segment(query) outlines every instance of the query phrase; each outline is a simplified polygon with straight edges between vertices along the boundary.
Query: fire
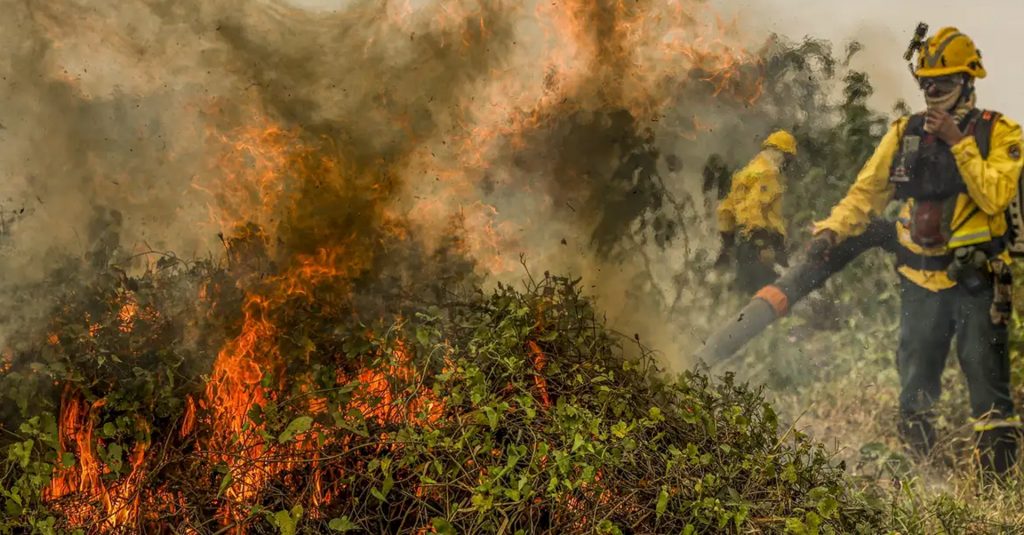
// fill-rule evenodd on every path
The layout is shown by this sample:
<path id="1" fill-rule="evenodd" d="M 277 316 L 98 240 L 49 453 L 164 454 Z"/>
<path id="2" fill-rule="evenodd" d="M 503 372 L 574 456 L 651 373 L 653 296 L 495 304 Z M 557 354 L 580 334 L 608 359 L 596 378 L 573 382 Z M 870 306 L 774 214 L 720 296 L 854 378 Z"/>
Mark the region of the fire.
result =
<path id="1" fill-rule="evenodd" d="M 284 196 L 285 174 L 290 167 L 300 162 L 305 154 L 297 140 L 299 133 L 294 129 L 285 129 L 261 115 L 257 115 L 254 124 L 235 130 L 227 135 L 212 131 L 209 136 L 230 149 L 224 151 L 216 167 L 222 172 L 212 176 L 209 181 L 195 181 L 192 186 L 205 192 L 212 198 L 209 207 L 211 219 L 217 227 L 230 229 L 244 223 L 251 223 L 260 228 L 270 227 L 281 209 L 278 204 Z"/>
<path id="2" fill-rule="evenodd" d="M 439 214 L 458 214 L 467 230 L 465 244 L 468 254 L 479 260 L 488 273 L 500 275 L 518 269 L 518 253 L 525 251 L 521 239 L 537 222 L 512 223 L 526 219 L 518 211 L 505 211 L 480 199 L 497 183 L 506 197 L 522 196 L 540 213 L 557 206 L 544 190 L 539 191 L 524 175 L 502 176 L 492 163 L 506 151 L 523 151 L 531 134 L 557 128 L 559 119 L 600 110 L 625 110 L 640 124 L 656 122 L 669 139 L 693 139 L 714 129 L 708 118 L 695 116 L 670 123 L 660 121 L 681 104 L 679 96 L 692 89 L 704 90 L 711 98 L 751 105 L 763 94 L 764 67 L 758 54 L 748 49 L 739 35 L 737 19 L 723 20 L 708 3 L 692 0 L 670 0 L 653 6 L 621 1 L 600 3 L 587 0 L 571 0 L 559 2 L 537 2 L 529 22 L 531 33 L 523 55 L 509 60 L 511 64 L 492 70 L 477 91 L 470 92 L 455 112 L 455 126 L 445 144 L 424 146 L 414 160 L 433 180 L 413 185 L 411 218 L 429 233 L 438 228 Z M 477 37 L 486 41 L 487 33 Z"/>
<path id="3" fill-rule="evenodd" d="M 277 330 L 267 319 L 267 300 L 258 296 L 251 296 L 245 306 L 245 321 L 240 335 L 223 348 L 217 358 L 206 393 L 207 408 L 212 412 L 213 426 L 216 433 L 211 444 L 213 450 L 224 449 L 220 459 L 232 466 L 232 478 L 234 482 L 228 491 L 230 501 L 245 503 L 257 493 L 269 476 L 267 472 L 256 469 L 247 460 L 237 461 L 233 450 L 240 450 L 250 459 L 258 459 L 267 452 L 267 445 L 263 443 L 255 429 L 246 429 L 249 411 L 255 406 L 265 404 L 271 396 L 270 390 L 260 385 L 264 373 L 275 364 L 276 352 L 274 345 Z M 229 511 L 229 520 L 236 519 Z"/>
<path id="4" fill-rule="evenodd" d="M 247 291 L 239 333 L 222 347 L 216 359 L 202 400 L 188 401 L 180 432 L 185 436 L 193 432 L 203 417 L 213 433 L 199 445 L 212 460 L 227 466 L 231 480 L 225 491 L 221 514 L 225 524 L 241 521 L 248 514 L 244 504 L 254 503 L 271 479 L 303 458 L 315 460 L 313 504 L 325 502 L 330 493 L 323 488 L 316 444 L 319 436 L 317 424 L 288 441 L 267 441 L 264 436 L 266 424 L 251 421 L 251 412 L 278 402 L 282 391 L 293 381 L 278 345 L 285 333 L 279 325 L 282 312 L 295 303 L 326 305 L 333 299 L 346 296 L 352 279 L 366 269 L 372 253 L 354 236 L 334 236 L 335 242 L 279 260 L 288 265 L 281 273 L 257 279 Z M 268 239 L 260 224 L 233 219 L 245 215 L 245 210 L 234 212 L 236 206 L 255 205 L 255 221 L 296 216 L 279 212 L 296 207 L 295 191 L 286 191 L 281 185 L 288 178 L 346 188 L 345 165 L 330 157 L 321 157 L 310 163 L 314 150 L 276 126 L 266 124 L 260 133 L 247 128 L 238 132 L 239 141 L 226 140 L 227 151 L 244 154 L 222 157 L 229 191 L 217 201 L 228 207 L 215 217 L 237 231 L 226 240 L 234 262 L 244 263 L 254 255 L 272 254 L 259 245 Z M 380 424 L 406 420 L 430 422 L 439 418 L 444 406 L 427 392 L 408 391 L 396 398 L 395 383 L 416 384 L 409 354 L 402 343 L 397 344 L 383 372 L 367 368 L 350 377 L 338 375 L 339 387 L 353 379 L 359 383 L 351 407 Z M 312 415 L 322 414 L 326 402 L 312 395 L 307 408 Z M 299 384 L 300 391 L 308 391 L 307 386 Z"/>
<path id="5" fill-rule="evenodd" d="M 420 144 L 397 162 L 349 163 L 337 148 L 254 108 L 241 128 L 210 126 L 208 145 L 222 149 L 208 173 L 195 178 L 193 188 L 206 194 L 210 228 L 221 233 L 234 289 L 244 296 L 230 335 L 217 352 L 205 388 L 186 398 L 175 434 L 212 465 L 226 467 L 229 478 L 217 503 L 202 505 L 217 513 L 225 529 L 245 530 L 250 506 L 259 503 L 271 481 L 303 462 L 314 466 L 308 496 L 313 516 L 335 496 L 337 473 L 327 472 L 319 448 L 327 445 L 345 448 L 348 443 L 332 443 L 324 422 L 328 399 L 319 394 L 283 347 L 294 341 L 288 310 L 322 308 L 345 322 L 343 306 L 359 276 L 376 267 L 383 235 L 403 242 L 419 231 L 436 239 L 451 238 L 459 253 L 476 259 L 484 272 L 497 275 L 513 270 L 524 231 L 514 218 L 525 219 L 521 210 L 505 209 L 482 193 L 498 187 L 528 199 L 528 208 L 543 214 L 554 202 L 526 173 L 493 170 L 492 163 L 506 151 L 530 148 L 531 137 L 569 116 L 610 109 L 627 111 L 639 124 L 661 119 L 676 102 L 674 95 L 696 84 L 715 97 L 753 103 L 763 92 L 760 60 L 729 37 L 735 26 L 709 15 L 707 4 L 693 0 L 668 0 L 655 11 L 625 0 L 537 2 L 529 28 L 538 37 L 525 54 L 506 63 L 495 62 L 442 126 L 444 141 Z M 97 522 L 99 531 L 129 530 L 141 525 L 140 507 L 176 507 L 185 500 L 166 489 L 142 489 L 151 445 L 143 439 L 133 444 L 117 479 L 101 459 L 106 443 L 96 432 L 106 400 L 87 401 L 83 393 L 68 386 L 62 394 L 58 442 L 61 455 L 75 455 L 75 465 L 57 469 L 45 496 L 75 527 Z M 446 402 L 423 385 L 425 371 L 414 368 L 412 348 L 400 339 L 381 340 L 366 354 L 337 354 L 337 388 L 355 385 L 349 406 L 363 420 L 379 427 L 407 422 L 426 427 L 439 423 L 445 415 Z M 487 47 L 499 32 L 484 15 L 460 3 L 417 10 L 407 1 L 387 4 L 389 24 L 415 30 L 414 20 L 429 19 L 431 28 L 458 29 L 444 34 L 462 54 Z M 268 423 L 252 417 L 299 392 L 311 422 L 289 440 L 272 439 Z M 116 333 L 131 334 L 156 317 L 155 310 L 128 293 L 114 303 Z M 550 357 L 531 340 L 525 346 L 536 396 L 542 406 L 551 407 L 551 393 L 543 373 Z M 376 225 L 368 238 L 315 210 L 319 199 L 332 195 L 344 201 L 370 199 L 364 204 L 341 202 L 327 208 L 352 211 L 342 216 Z M 674 127 L 679 136 L 696 136 L 714 125 L 696 116 Z M 415 121 L 405 112 L 392 114 L 392 128 L 413 137 Z M 203 284 L 194 296 L 202 302 L 215 300 L 221 289 Z M 85 317 L 89 335 L 97 338 L 115 331 Z M 402 185 L 390 172 L 421 178 Z M 391 447 L 384 431 L 374 437 L 382 448 Z M 59 333 L 50 333 L 46 340 L 54 347 L 62 342 Z M 305 362 L 312 351 L 341 351 L 308 347 Z M 217 122 L 216 105 L 206 112 Z M 404 198 L 391 199 L 399 187 Z M 5 358 L 0 372 L 11 366 Z"/>
<path id="6" fill-rule="evenodd" d="M 251 503 L 274 475 L 291 466 L 282 459 L 305 457 L 317 458 L 315 430 L 297 436 L 295 441 L 284 444 L 268 443 L 260 435 L 263 425 L 253 425 L 248 416 L 252 409 L 275 401 L 277 394 L 276 385 L 283 383 L 281 355 L 275 346 L 280 333 L 271 320 L 273 307 L 280 305 L 260 296 L 250 296 L 241 333 L 223 348 L 216 361 L 203 404 L 211 415 L 214 434 L 208 447 L 214 458 L 228 465 L 233 480 L 226 493 L 226 503 L 239 504 Z M 350 406 L 367 418 L 382 424 L 410 421 L 426 424 L 437 422 L 445 406 L 428 391 L 406 391 L 399 397 L 394 389 L 395 383 L 414 384 L 417 373 L 411 366 L 411 355 L 399 341 L 382 370 L 365 369 L 356 374 L 359 387 Z M 306 258 L 287 276 L 282 278 L 279 290 L 283 296 L 310 296 L 313 281 L 337 275 L 329 266 L 315 264 L 313 258 Z M 195 411 L 190 401 L 182 427 L 182 434 L 191 431 L 195 424 Z M 225 521 L 238 521 L 243 513 L 227 507 L 223 511 Z M 323 401 L 313 398 L 308 405 L 311 415 L 323 412 Z M 314 474 L 315 487 L 320 488 L 321 474 L 318 469 Z M 350 381 L 343 374 L 338 377 L 338 385 L 345 385 Z M 315 502 L 324 502 L 323 490 L 317 490 Z M 275 377 L 274 383 L 268 386 L 266 377 Z M 332 255 L 323 255 L 320 259 L 329 259 Z"/>
<path id="7" fill-rule="evenodd" d="M 550 407 L 551 403 L 548 392 L 546 379 L 543 377 L 542 372 L 546 364 L 547 357 L 537 344 L 533 341 L 529 341 L 528 346 L 533 363 L 534 378 L 535 386 L 538 392 L 541 402 L 544 407 Z"/>
<path id="8" fill-rule="evenodd" d="M 104 443 L 93 435 L 98 423 L 100 411 L 107 401 L 102 398 L 90 404 L 76 391 L 67 386 L 62 394 L 60 419 L 58 431 L 59 457 L 63 460 L 69 455 L 74 455 L 75 465 L 68 468 L 58 469 L 44 494 L 44 498 L 54 502 L 58 510 L 65 514 L 72 525 L 83 525 L 90 522 L 97 523 L 105 532 L 121 527 L 134 525 L 138 518 L 139 504 L 139 485 L 144 475 L 145 454 L 149 444 L 141 440 L 136 443 L 129 457 L 130 472 L 113 484 L 104 483 L 103 476 L 112 470 L 100 460 L 96 448 Z"/>
<path id="9" fill-rule="evenodd" d="M 186 405 L 179 433 L 181 437 L 186 437 L 192 434 L 196 424 L 196 404 L 194 400 L 190 395 L 186 399 Z"/>
<path id="10" fill-rule="evenodd" d="M 122 305 L 118 313 L 119 326 L 119 330 L 124 333 L 128 333 L 132 331 L 136 317 L 138 316 L 138 305 L 133 301 L 128 301 Z"/>
<path id="11" fill-rule="evenodd" d="M 362 387 L 352 405 L 366 417 L 375 419 L 381 424 L 409 421 L 424 425 L 436 423 L 442 415 L 444 410 L 443 400 L 439 400 L 429 391 L 401 392 L 398 397 L 392 388 L 396 378 L 401 384 L 413 384 L 417 374 L 411 363 L 412 358 L 404 343 L 398 341 L 395 345 L 390 363 L 383 370 L 367 368 L 358 374 L 358 381 Z"/>

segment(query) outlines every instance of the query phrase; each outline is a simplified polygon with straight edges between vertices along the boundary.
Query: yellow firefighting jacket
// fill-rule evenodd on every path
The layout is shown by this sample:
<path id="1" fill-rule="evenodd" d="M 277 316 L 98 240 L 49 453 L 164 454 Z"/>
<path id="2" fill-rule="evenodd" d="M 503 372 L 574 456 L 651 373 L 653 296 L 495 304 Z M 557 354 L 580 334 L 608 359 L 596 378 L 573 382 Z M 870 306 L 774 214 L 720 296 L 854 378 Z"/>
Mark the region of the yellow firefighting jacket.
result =
<path id="1" fill-rule="evenodd" d="M 782 176 L 778 167 L 766 151 L 762 151 L 742 169 L 733 175 L 730 191 L 728 195 L 720 204 L 717 209 L 719 232 L 734 232 L 738 230 L 741 234 L 747 235 L 756 230 L 768 230 L 785 237 L 786 231 L 782 218 L 782 195 L 784 191 Z"/>
<path id="2" fill-rule="evenodd" d="M 901 208 L 896 224 L 899 244 L 915 254 L 925 256 L 942 255 L 957 247 L 988 242 L 992 239 L 1003 236 L 1008 230 L 1004 212 L 1015 194 L 1022 167 L 1021 152 L 1021 127 L 1015 122 L 1001 115 L 992 127 L 989 155 L 983 160 L 974 136 L 967 136 L 951 148 L 956 164 L 966 186 L 967 194 L 959 194 L 953 216 L 952 227 L 957 229 L 946 246 L 924 249 L 911 240 L 908 220 L 913 199 L 906 201 Z M 870 218 L 880 216 L 894 196 L 895 189 L 889 180 L 891 166 L 908 119 L 904 117 L 894 122 L 860 172 L 844 199 L 835 206 L 828 218 L 815 224 L 814 234 L 827 229 L 835 232 L 840 240 L 863 232 Z M 944 272 L 915 269 L 905 265 L 898 265 L 900 274 L 919 286 L 935 291 L 952 287 L 956 284 Z M 1004 260 L 1009 261 L 1008 253 L 1004 252 Z"/>

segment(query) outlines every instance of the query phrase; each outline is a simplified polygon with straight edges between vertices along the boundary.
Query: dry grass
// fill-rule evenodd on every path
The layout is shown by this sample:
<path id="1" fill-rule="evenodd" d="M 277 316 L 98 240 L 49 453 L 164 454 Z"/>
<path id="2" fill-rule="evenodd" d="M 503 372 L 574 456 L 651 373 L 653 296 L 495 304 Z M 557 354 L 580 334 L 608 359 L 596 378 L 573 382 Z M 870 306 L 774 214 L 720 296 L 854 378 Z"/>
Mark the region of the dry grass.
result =
<path id="1" fill-rule="evenodd" d="M 854 481 L 892 503 L 892 528 L 899 533 L 1024 533 L 1024 469 L 1021 465 L 1001 486 L 983 483 L 972 461 L 973 437 L 966 384 L 953 354 L 943 375 L 943 395 L 936 408 L 939 444 L 928 458 L 915 458 L 904 449 L 896 430 L 899 385 L 894 358 L 898 313 L 883 298 L 874 314 L 850 313 L 837 330 L 823 331 L 806 328 L 814 320 L 807 306 L 779 324 L 751 347 L 741 362 L 732 365 L 745 370 L 744 379 L 769 383 L 769 397 L 784 419 L 833 450 Z M 1018 406 L 1024 389 L 1019 379 L 1024 373 L 1024 356 L 1017 342 L 1012 357 Z M 840 308 L 851 303 L 840 298 L 836 301 Z M 1018 318 L 1016 333 L 1024 332 Z"/>

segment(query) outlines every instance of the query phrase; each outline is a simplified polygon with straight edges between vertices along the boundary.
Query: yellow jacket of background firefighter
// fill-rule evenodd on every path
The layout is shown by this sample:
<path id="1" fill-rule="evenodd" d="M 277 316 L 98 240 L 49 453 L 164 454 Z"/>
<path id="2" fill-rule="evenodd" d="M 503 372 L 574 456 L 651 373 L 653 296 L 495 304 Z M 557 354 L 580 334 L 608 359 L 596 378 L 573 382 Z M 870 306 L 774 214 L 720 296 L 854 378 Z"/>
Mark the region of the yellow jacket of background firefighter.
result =
<path id="1" fill-rule="evenodd" d="M 784 189 L 782 176 L 778 164 L 772 156 L 772 149 L 762 151 L 746 166 L 733 176 L 729 194 L 719 205 L 717 211 L 719 232 L 728 233 L 737 231 L 742 235 L 747 235 L 756 230 L 768 230 L 785 237 L 786 231 L 782 216 L 782 196 Z"/>
<path id="2" fill-rule="evenodd" d="M 912 242 L 908 221 L 913 199 L 909 199 L 902 205 L 896 224 L 899 244 L 917 256 L 940 256 L 958 247 L 986 243 L 1007 233 L 1008 227 L 1004 213 L 1016 192 L 1022 166 L 1020 151 L 1021 129 L 1017 123 L 1000 115 L 992 127 L 988 159 L 983 159 L 973 135 L 969 135 L 950 148 L 967 191 L 958 195 L 952 217 L 952 226 L 957 229 L 945 246 L 925 249 Z M 860 234 L 871 218 L 880 216 L 894 196 L 895 188 L 890 181 L 890 170 L 909 118 L 905 117 L 894 122 L 862 169 L 845 197 L 832 211 L 828 218 L 815 224 L 814 234 L 827 229 L 835 232 L 840 240 Z M 900 264 L 897 269 L 906 278 L 919 286 L 935 291 L 953 287 L 956 283 L 948 277 L 946 271 L 927 271 Z M 1009 262 L 1008 252 L 1003 251 L 1003 260 Z"/>

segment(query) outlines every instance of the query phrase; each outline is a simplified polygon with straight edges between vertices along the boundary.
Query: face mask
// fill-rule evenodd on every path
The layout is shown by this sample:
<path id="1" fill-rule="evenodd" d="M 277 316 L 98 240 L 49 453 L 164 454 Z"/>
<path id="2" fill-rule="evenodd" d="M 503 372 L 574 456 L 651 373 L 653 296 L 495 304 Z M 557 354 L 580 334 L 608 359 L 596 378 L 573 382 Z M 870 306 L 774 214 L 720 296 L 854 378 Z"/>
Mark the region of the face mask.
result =
<path id="1" fill-rule="evenodd" d="M 958 103 L 963 93 L 963 87 L 962 78 L 958 77 L 939 77 L 935 78 L 923 78 L 918 81 L 925 94 L 926 106 L 931 110 L 951 111 Z"/>
<path id="2" fill-rule="evenodd" d="M 933 97 L 926 95 L 925 99 L 928 109 L 933 110 L 951 111 L 958 103 L 962 93 L 962 87 L 957 87 L 955 90 L 949 93 Z"/>

